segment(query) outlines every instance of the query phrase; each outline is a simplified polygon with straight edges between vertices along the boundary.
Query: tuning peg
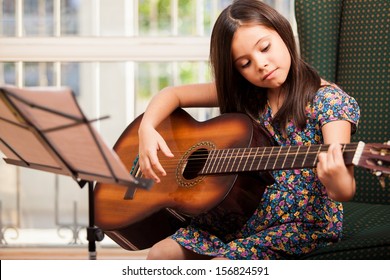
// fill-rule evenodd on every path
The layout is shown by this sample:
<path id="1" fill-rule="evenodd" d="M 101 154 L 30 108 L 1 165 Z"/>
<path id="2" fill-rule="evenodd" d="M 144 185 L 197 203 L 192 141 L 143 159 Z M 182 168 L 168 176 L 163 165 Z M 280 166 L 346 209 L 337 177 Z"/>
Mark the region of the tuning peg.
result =
<path id="1" fill-rule="evenodd" d="M 385 176 L 382 176 L 378 177 L 379 182 L 382 188 L 385 189 L 386 185 L 385 187 Z"/>
<path id="2" fill-rule="evenodd" d="M 384 189 L 386 184 L 385 180 L 386 175 L 381 171 L 376 170 L 372 172 L 374 176 L 375 175 L 377 177 L 382 188 Z"/>
<path id="3" fill-rule="evenodd" d="M 378 178 L 380 184 L 383 189 L 386 187 L 386 177 L 389 177 L 390 179 L 390 175 L 388 172 L 384 172 L 376 170 L 372 173 Z M 379 153 L 381 156 L 385 156 L 389 153 L 388 149 L 387 149 L 384 148 L 380 150 Z M 377 163 L 378 166 L 383 166 L 384 164 L 382 160 L 378 160 Z M 384 142 L 384 145 L 389 145 L 390 147 L 390 141 L 386 141 L 388 142 Z"/>

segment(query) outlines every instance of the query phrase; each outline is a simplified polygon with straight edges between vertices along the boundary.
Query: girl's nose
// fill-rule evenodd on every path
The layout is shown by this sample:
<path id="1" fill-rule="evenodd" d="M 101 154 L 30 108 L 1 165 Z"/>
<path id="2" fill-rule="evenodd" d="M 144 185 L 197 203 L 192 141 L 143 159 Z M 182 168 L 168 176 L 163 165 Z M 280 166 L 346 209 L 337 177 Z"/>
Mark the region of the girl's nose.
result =
<path id="1" fill-rule="evenodd" d="M 262 70 L 267 68 L 268 66 L 268 62 L 265 56 L 264 56 L 260 54 L 259 53 L 256 57 L 256 65 L 258 70 Z"/>

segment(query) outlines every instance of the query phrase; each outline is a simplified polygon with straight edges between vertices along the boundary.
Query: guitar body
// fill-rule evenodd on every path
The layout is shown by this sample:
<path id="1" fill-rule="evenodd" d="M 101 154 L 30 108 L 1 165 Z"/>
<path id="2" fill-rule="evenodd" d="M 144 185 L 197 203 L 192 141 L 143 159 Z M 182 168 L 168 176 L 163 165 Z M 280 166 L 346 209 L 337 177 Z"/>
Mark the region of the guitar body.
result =
<path id="1" fill-rule="evenodd" d="M 261 175 L 257 173 L 221 174 L 216 175 L 198 176 L 197 172 L 202 167 L 193 163 L 193 159 L 199 156 L 199 151 L 203 153 L 214 149 L 235 148 L 271 145 L 270 138 L 260 130 L 254 129 L 253 121 L 244 114 L 226 114 L 204 122 L 198 122 L 183 110 L 179 109 L 161 123 L 157 129 L 175 155 L 175 158 L 167 158 L 162 153 L 158 153 L 159 159 L 168 175 L 161 177 L 161 183 L 155 183 L 149 191 L 139 188 L 132 190 L 125 186 L 110 184 L 97 184 L 94 191 L 95 207 L 95 224 L 105 232 L 108 236 L 125 249 L 132 250 L 146 249 L 175 232 L 179 228 L 187 225 L 193 217 L 208 215 L 225 222 L 233 230 L 239 228 L 253 213 L 258 205 L 265 188 L 272 180 L 269 174 Z M 135 165 L 138 153 L 138 130 L 142 115 L 129 125 L 115 144 L 114 149 L 128 170 L 133 170 Z M 130 191 L 132 198 L 125 198 Z M 137 171 L 131 173 L 137 178 Z M 212 228 L 212 224 L 204 226 Z"/>

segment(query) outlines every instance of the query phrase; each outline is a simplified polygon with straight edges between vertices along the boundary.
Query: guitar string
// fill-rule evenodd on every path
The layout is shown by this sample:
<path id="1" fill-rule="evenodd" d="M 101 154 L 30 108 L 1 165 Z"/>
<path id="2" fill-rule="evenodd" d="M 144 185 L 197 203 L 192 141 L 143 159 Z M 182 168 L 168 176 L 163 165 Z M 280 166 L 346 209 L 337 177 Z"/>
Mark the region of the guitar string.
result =
<path id="1" fill-rule="evenodd" d="M 265 150 L 273 147 L 263 147 L 220 149 L 218 150 L 230 150 L 239 151 L 243 149 L 250 151 L 239 154 L 233 152 L 228 156 L 213 156 L 211 159 L 212 162 L 222 159 L 242 157 L 236 168 L 240 168 L 242 165 L 246 166 L 249 160 L 250 166 L 258 166 L 253 169 L 233 170 L 229 172 L 236 173 L 240 171 L 255 171 L 257 167 L 257 171 L 268 170 L 283 170 L 307 168 L 314 168 L 317 162 L 318 162 L 317 157 L 320 152 L 326 151 L 329 145 L 317 145 L 315 146 L 293 146 L 296 147 L 303 147 L 308 149 L 305 151 L 296 153 L 292 152 L 284 153 L 279 153 L 281 149 L 287 149 L 285 146 L 280 148 L 278 153 L 268 153 L 260 156 L 259 150 Z M 190 172 L 194 170 L 198 172 L 202 170 L 211 151 L 219 151 L 217 150 L 212 150 L 201 153 L 199 153 L 191 158 L 186 158 L 175 161 L 174 159 L 162 160 L 160 162 L 168 173 L 172 170 L 177 170 L 178 166 L 190 162 L 192 167 L 193 168 L 185 169 Z M 281 157 L 284 161 L 282 167 L 284 168 L 272 168 L 266 169 L 262 165 L 261 161 L 265 155 L 265 159 L 272 156 L 277 156 L 271 160 L 271 164 L 277 164 Z M 344 145 L 343 153 L 356 152 L 357 143 L 342 144 Z M 296 159 L 301 160 L 303 155 L 306 157 L 307 162 L 311 162 L 313 163 L 306 166 L 299 166 L 299 164 L 292 166 L 296 160 Z M 136 175 L 142 176 L 140 169 L 137 161 Z M 317 148 L 316 147 L 320 146 L 320 148 L 312 152 L 309 151 L 311 147 Z M 184 154 L 175 150 L 174 153 L 178 153 L 180 157 Z M 241 161 L 247 157 L 249 157 L 244 164 Z M 388 156 L 384 155 L 383 157 L 386 162 Z M 258 157 L 254 157 L 254 155 L 259 155 Z M 313 161 L 313 155 L 316 156 Z M 291 157 L 287 157 L 288 153 Z M 214 165 L 210 168 L 213 169 Z"/>
<path id="2" fill-rule="evenodd" d="M 209 159 L 212 161 L 217 161 L 223 159 L 232 159 L 239 158 L 239 157 L 243 159 L 257 159 L 260 157 L 256 157 L 252 156 L 255 154 L 241 154 L 234 156 L 216 156 L 210 157 L 209 154 L 205 153 L 204 155 L 198 156 L 194 156 L 189 158 L 187 157 L 180 160 L 191 161 L 205 161 Z M 291 154 L 286 160 L 286 162 L 291 159 L 292 161 L 291 157 L 300 157 L 305 156 L 309 157 L 318 155 L 318 153 L 299 153 L 295 154 Z M 261 156 L 266 159 L 271 158 L 271 161 L 273 157 L 273 159 L 278 160 L 287 154 L 270 154 L 266 155 Z M 175 161 L 175 158 L 170 158 L 168 159 L 162 159 L 161 158 L 160 163 L 170 162 Z"/>
<path id="3" fill-rule="evenodd" d="M 170 168 L 177 169 L 178 164 L 182 164 L 186 162 L 192 162 L 192 167 L 196 162 L 200 163 L 199 166 L 204 166 L 205 162 L 209 157 L 209 152 L 205 152 L 188 158 L 176 160 L 171 158 L 164 160 L 165 159 L 159 160 L 163 167 L 166 171 L 172 169 Z M 309 157 L 310 162 L 313 155 L 318 155 L 319 151 L 314 151 L 312 152 L 307 152 L 289 153 L 291 156 L 287 158 L 284 164 L 285 166 L 289 166 L 296 158 L 300 158 L 303 156 Z M 268 153 L 260 157 L 261 156 L 254 158 L 253 156 L 253 161 L 259 165 L 259 158 L 266 158 L 279 155 L 272 163 L 274 163 L 284 156 L 289 155 L 286 153 Z M 216 161 L 222 159 L 228 159 L 237 158 L 238 154 L 234 155 L 226 156 L 211 157 L 211 161 Z M 251 151 L 249 152 L 244 152 L 244 156 L 242 153 L 238 156 L 242 158 L 250 157 L 256 154 Z M 355 149 L 345 149 L 343 153 L 350 152 L 355 152 Z M 188 171 L 195 170 L 199 170 L 199 167 L 191 169 L 187 169 Z M 183 154 L 177 151 L 172 152 L 175 153 L 179 153 L 179 156 Z M 233 150 L 239 151 L 240 147 Z M 237 166 L 237 167 L 241 165 L 241 161 Z M 286 167 L 282 169 L 291 169 Z M 315 159 L 315 163 L 319 160 Z M 326 151 L 325 149 L 320 151 Z M 294 156 L 294 159 L 290 158 Z M 323 147 L 326 148 L 325 144 Z M 210 151 L 215 151 L 214 149 Z"/>
<path id="4" fill-rule="evenodd" d="M 205 152 L 201 152 L 195 155 L 189 156 L 191 157 L 186 157 L 186 160 L 207 160 L 210 156 L 210 152 L 222 151 L 227 150 L 231 150 L 236 151 L 236 153 L 232 152 L 227 156 L 213 156 L 212 159 L 224 159 L 228 158 L 247 157 L 252 157 L 255 155 L 260 155 L 262 151 L 255 151 L 256 148 L 243 148 L 245 149 L 249 149 L 249 151 L 239 153 L 241 148 L 235 148 L 233 149 L 222 149 L 210 150 Z M 296 152 L 293 151 L 288 153 L 281 152 L 283 153 L 276 152 L 264 153 L 261 157 L 271 157 L 276 156 L 274 157 L 281 158 L 289 155 L 292 157 L 296 155 L 301 156 L 307 155 L 309 156 L 316 155 L 319 153 L 318 151 L 300 152 Z M 348 148 L 343 151 L 343 153 L 354 152 L 357 150 L 355 149 Z M 180 157 L 185 153 L 176 150 L 171 152 L 175 155 L 177 153 Z M 327 151 L 327 147 L 324 146 L 325 149 L 321 149 L 320 152 L 323 152 Z M 169 162 L 172 158 L 165 160 L 160 160 L 160 163 L 165 161 Z"/>

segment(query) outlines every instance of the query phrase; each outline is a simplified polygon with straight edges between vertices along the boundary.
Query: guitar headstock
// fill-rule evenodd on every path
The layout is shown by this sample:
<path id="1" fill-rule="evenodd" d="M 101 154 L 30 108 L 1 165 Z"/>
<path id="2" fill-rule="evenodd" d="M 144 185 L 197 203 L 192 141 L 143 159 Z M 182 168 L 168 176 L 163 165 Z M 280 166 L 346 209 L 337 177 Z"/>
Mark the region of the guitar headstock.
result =
<path id="1" fill-rule="evenodd" d="M 371 143 L 365 144 L 360 141 L 356 154 L 358 158 L 354 159 L 354 164 L 365 168 L 371 170 L 374 175 L 377 176 L 382 186 L 385 187 L 385 178 L 390 176 L 390 141 L 384 144 L 376 143 Z"/>

